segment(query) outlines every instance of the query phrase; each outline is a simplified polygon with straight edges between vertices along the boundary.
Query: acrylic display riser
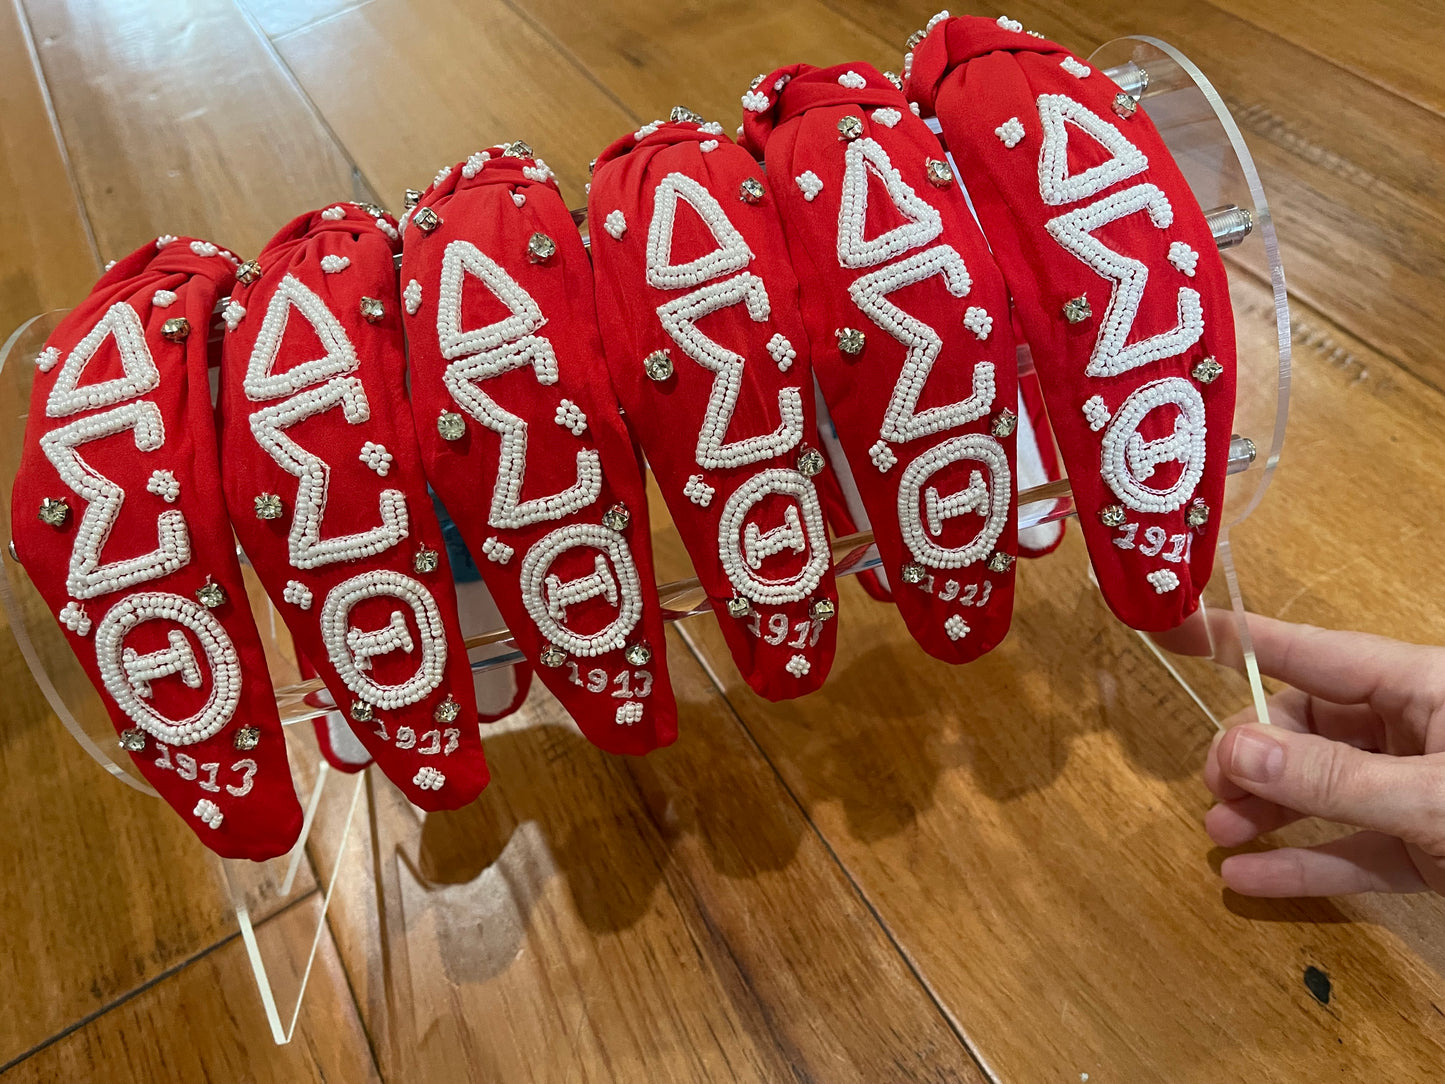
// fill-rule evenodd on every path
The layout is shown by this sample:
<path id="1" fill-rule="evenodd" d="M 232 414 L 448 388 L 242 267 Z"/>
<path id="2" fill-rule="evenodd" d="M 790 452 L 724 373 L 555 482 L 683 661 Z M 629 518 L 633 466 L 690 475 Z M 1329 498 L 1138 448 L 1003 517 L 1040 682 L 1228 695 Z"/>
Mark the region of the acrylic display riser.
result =
<path id="1" fill-rule="evenodd" d="M 1230 533 L 1252 513 L 1264 495 L 1280 457 L 1288 408 L 1290 333 L 1284 279 L 1270 209 L 1243 138 L 1217 91 L 1190 61 L 1171 46 L 1150 37 L 1127 37 L 1102 45 L 1089 60 L 1135 97 L 1157 127 L 1214 227 L 1231 278 L 1266 283 L 1273 295 L 1277 337 L 1270 350 L 1240 342 L 1237 408 L 1215 568 L 1204 603 L 1234 616 L 1230 622 L 1205 622 L 1202 611 L 1166 639 L 1174 649 L 1186 644 L 1190 657 L 1168 654 L 1148 635 L 1144 641 L 1212 723 L 1252 700 L 1262 719 L 1268 719 L 1264 693 L 1250 647 Z M 290 1042 L 325 925 L 327 911 L 371 770 L 344 776 L 321 759 L 307 727 L 293 726 L 326 714 L 329 707 L 319 681 L 300 681 L 284 625 L 248 571 L 249 593 L 266 648 L 305 813 L 302 836 L 290 853 L 267 864 L 220 860 L 274 1041 Z M 48 610 L 18 563 L 7 554 L 0 582 L 0 599 L 27 666 L 62 724 L 93 759 L 119 780 L 147 794 L 156 795 L 125 759 L 111 755 L 118 748 L 110 719 Z M 0 476 L 7 484 L 0 510 L 0 537 L 10 538 L 10 484 L 18 467 L 36 354 L 65 312 L 34 316 L 0 348 L 0 409 L 9 420 L 0 436 Z M 318 868 L 329 869 L 305 967 L 279 966 L 280 946 L 264 946 L 251 915 L 275 913 L 301 896 L 296 877 L 318 817 L 338 819 L 322 835 L 336 846 Z M 511 684 L 507 669 L 519 658 L 480 585 L 461 585 L 463 624 L 481 694 Z M 1023 487 L 1019 495 L 1019 527 L 1045 527 L 1074 514 L 1067 481 Z M 665 613 L 671 620 L 711 611 L 695 579 L 658 586 Z M 878 567 L 876 549 L 867 531 L 833 541 L 839 576 Z M 1011 636 L 1029 637 L 1029 614 L 1016 614 Z M 1021 371 L 1033 365 L 1026 347 L 1019 350 Z M 1222 663 L 1243 664 L 1243 680 Z M 830 423 L 820 416 L 822 439 L 828 440 Z M 1080 591 L 1096 590 L 1081 576 Z"/>

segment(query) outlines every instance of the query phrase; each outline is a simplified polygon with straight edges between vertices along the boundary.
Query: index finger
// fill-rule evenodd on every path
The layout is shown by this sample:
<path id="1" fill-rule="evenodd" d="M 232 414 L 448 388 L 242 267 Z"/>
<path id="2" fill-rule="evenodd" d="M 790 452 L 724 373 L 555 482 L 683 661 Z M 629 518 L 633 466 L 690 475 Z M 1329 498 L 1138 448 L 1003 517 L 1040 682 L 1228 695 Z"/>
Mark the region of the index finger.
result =
<path id="1" fill-rule="evenodd" d="M 1377 710 L 1397 708 L 1420 687 L 1421 671 L 1440 655 L 1439 649 L 1426 648 L 1365 633 L 1330 630 L 1249 614 L 1248 625 L 1256 659 L 1261 672 L 1322 699 L 1339 704 L 1369 704 Z"/>

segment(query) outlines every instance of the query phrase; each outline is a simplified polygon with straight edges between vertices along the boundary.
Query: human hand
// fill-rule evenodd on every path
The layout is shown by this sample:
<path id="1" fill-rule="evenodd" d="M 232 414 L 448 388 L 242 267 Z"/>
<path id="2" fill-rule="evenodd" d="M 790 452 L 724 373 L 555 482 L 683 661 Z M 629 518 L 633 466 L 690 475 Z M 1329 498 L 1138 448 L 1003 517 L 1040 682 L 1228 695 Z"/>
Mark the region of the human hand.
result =
<path id="1" fill-rule="evenodd" d="M 1220 801 L 1206 814 L 1206 831 L 1219 846 L 1235 847 L 1310 815 L 1365 829 L 1311 849 L 1285 847 L 1226 858 L 1220 871 L 1228 887 L 1244 895 L 1274 897 L 1335 895 L 1370 891 L 1409 892 L 1432 890 L 1445 895 L 1445 648 L 1417 646 L 1361 633 L 1330 631 L 1251 615 L 1249 628 L 1261 672 L 1294 686 L 1270 698 L 1271 726 L 1258 725 L 1253 707 L 1230 719 L 1210 749 L 1205 766 L 1205 783 Z"/>

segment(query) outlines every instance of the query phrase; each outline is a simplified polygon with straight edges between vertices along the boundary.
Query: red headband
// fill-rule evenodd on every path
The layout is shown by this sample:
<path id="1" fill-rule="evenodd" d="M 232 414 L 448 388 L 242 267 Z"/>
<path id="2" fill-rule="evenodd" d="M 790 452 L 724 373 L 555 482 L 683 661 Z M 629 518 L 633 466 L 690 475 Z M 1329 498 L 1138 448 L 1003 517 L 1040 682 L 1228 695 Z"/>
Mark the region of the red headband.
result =
<path id="1" fill-rule="evenodd" d="M 810 478 L 826 465 L 815 432 L 808 342 L 797 310 L 798 288 L 775 211 L 756 162 L 712 125 L 699 126 L 694 115 L 675 109 L 679 122 L 651 124 L 609 146 L 597 160 L 589 200 L 600 324 L 612 379 L 744 677 L 758 693 L 774 701 L 811 692 L 826 678 L 835 648 L 836 588 L 819 499 Z"/>
<path id="2" fill-rule="evenodd" d="M 11 498 L 16 553 L 60 622 L 140 772 L 212 850 L 225 857 L 264 860 L 288 851 L 303 819 L 293 788 L 272 688 L 221 502 L 208 381 L 207 336 L 217 298 L 232 282 L 234 258 L 207 241 L 168 238 L 143 247 L 115 264 L 53 334 L 38 357 L 22 460 Z"/>
<path id="3" fill-rule="evenodd" d="M 477 725 L 473 685 L 457 617 L 455 593 L 441 532 L 425 486 L 405 386 L 401 310 L 388 220 L 356 204 L 341 204 L 293 219 L 248 266 L 227 308 L 219 411 L 225 498 L 242 545 L 294 637 L 298 651 L 312 663 L 377 765 L 417 805 L 428 810 L 457 808 L 473 800 L 488 780 Z"/>
<path id="4" fill-rule="evenodd" d="M 802 289 L 802 314 L 813 349 L 813 366 L 869 516 L 895 601 L 914 638 L 932 655 L 949 662 L 968 662 L 996 646 L 1007 632 L 1012 612 L 1016 534 L 1013 439 L 1018 420 L 1017 364 L 1005 286 L 934 135 L 912 114 L 902 93 L 866 63 L 820 69 L 797 64 L 766 75 L 745 115 L 743 146 L 763 154 Z"/>
<path id="5" fill-rule="evenodd" d="M 482 151 L 438 178 L 413 212 L 406 229 L 402 278 L 409 321 L 412 392 L 427 474 L 468 544 L 518 645 L 591 741 L 607 751 L 638 754 L 671 742 L 676 737 L 676 706 L 667 675 L 664 630 L 655 589 L 644 485 L 602 363 L 587 254 L 548 169 L 523 143 Z"/>
<path id="6" fill-rule="evenodd" d="M 1234 398 L 1235 344 L 1225 271 L 1204 215 L 1150 119 L 1114 83 L 1052 42 L 1022 33 L 1012 21 L 959 18 L 937 21 L 912 54 L 907 94 L 927 112 L 936 113 L 1010 287 L 1037 366 L 1101 590 L 1120 619 L 1141 630 L 1175 627 L 1194 610 L 1211 570 L 1227 463 Z"/>

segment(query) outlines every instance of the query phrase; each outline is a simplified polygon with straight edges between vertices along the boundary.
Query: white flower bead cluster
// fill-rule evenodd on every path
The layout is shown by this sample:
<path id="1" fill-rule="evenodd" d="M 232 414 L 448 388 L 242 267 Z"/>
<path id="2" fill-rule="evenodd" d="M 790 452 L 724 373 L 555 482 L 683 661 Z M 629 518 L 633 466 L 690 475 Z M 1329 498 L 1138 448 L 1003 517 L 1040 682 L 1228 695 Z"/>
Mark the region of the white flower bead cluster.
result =
<path id="1" fill-rule="evenodd" d="M 237 300 L 231 299 L 222 311 L 222 317 L 228 331 L 234 332 L 246 314 L 246 310 Z"/>
<path id="2" fill-rule="evenodd" d="M 321 257 L 319 263 L 323 272 L 327 274 L 333 274 L 341 272 L 350 266 L 350 258 L 336 254 L 328 254 Z"/>
<path id="3" fill-rule="evenodd" d="M 286 582 L 283 592 L 283 600 L 288 603 L 294 605 L 303 610 L 309 610 L 313 603 L 313 594 L 310 588 L 298 580 L 291 579 Z"/>
<path id="4" fill-rule="evenodd" d="M 869 456 L 877 470 L 881 473 L 887 473 L 897 462 L 897 457 L 888 443 L 879 439 L 869 450 Z"/>
<path id="5" fill-rule="evenodd" d="M 794 179 L 803 195 L 805 200 L 811 202 L 822 190 L 824 185 L 821 179 L 812 170 L 804 172 Z"/>
<path id="6" fill-rule="evenodd" d="M 482 546 L 482 552 L 486 558 L 500 564 L 507 564 L 514 553 L 514 549 L 495 536 L 486 538 Z"/>
<path id="7" fill-rule="evenodd" d="M 1167 569 L 1158 569 L 1147 574 L 1146 578 L 1158 594 L 1165 594 L 1178 588 L 1180 581 L 1178 576 L 1174 571 Z"/>
<path id="8" fill-rule="evenodd" d="M 403 301 L 406 312 L 410 315 L 415 315 L 419 308 L 422 301 L 422 287 L 416 279 L 411 279 L 403 291 Z"/>
<path id="9" fill-rule="evenodd" d="M 362 462 L 379 476 L 384 477 L 389 473 L 394 457 L 382 444 L 372 441 L 367 441 L 361 447 L 359 457 Z"/>
<path id="10" fill-rule="evenodd" d="M 944 631 L 952 641 L 957 641 L 966 637 L 971 630 L 969 626 L 960 615 L 955 614 L 950 616 L 944 623 Z"/>
<path id="11" fill-rule="evenodd" d="M 193 810 L 193 815 L 209 828 L 214 830 L 219 829 L 224 819 L 224 815 L 217 804 L 213 800 L 203 798 L 199 800 Z"/>
<path id="12" fill-rule="evenodd" d="M 445 782 L 445 775 L 438 770 L 429 766 L 422 766 L 412 779 L 413 784 L 421 789 L 435 791 L 441 789 Z"/>
<path id="13" fill-rule="evenodd" d="M 787 338 L 780 333 L 775 333 L 769 340 L 766 346 L 769 354 L 773 359 L 780 372 L 786 372 L 791 366 L 797 355 L 796 351 Z"/>
<path id="14" fill-rule="evenodd" d="M 874 110 L 871 116 L 874 121 L 883 126 L 889 128 L 895 127 L 901 119 L 902 115 L 899 110 L 889 107 L 884 107 Z"/>
<path id="15" fill-rule="evenodd" d="M 1189 245 L 1184 242 L 1176 241 L 1171 243 L 1168 254 L 1168 260 L 1179 271 L 1191 278 L 1195 276 L 1199 257 L 1198 253 Z"/>
<path id="16" fill-rule="evenodd" d="M 320 211 L 320 217 L 325 220 L 332 221 L 340 220 L 345 217 L 346 212 L 344 207 L 340 205 L 336 205 Z"/>
<path id="17" fill-rule="evenodd" d="M 1060 65 L 1063 70 L 1074 77 L 1081 79 L 1087 78 L 1091 73 L 1091 68 L 1070 55 L 1060 62 Z"/>
<path id="18" fill-rule="evenodd" d="M 760 113 L 766 111 L 770 105 L 770 100 L 763 92 L 752 90 L 743 95 L 741 99 L 742 106 L 746 111 Z"/>
<path id="19" fill-rule="evenodd" d="M 47 373 L 57 365 L 61 358 L 61 351 L 56 347 L 50 346 L 40 350 L 35 359 L 36 368 L 42 373 Z"/>
<path id="20" fill-rule="evenodd" d="M 995 129 L 995 133 L 1006 147 L 1012 149 L 1024 138 L 1026 131 L 1018 117 L 1011 117 Z"/>
<path id="21" fill-rule="evenodd" d="M 152 303 L 155 307 L 162 308 L 167 308 L 174 304 L 179 296 L 173 291 L 161 289 L 154 292 L 152 299 Z"/>
<path id="22" fill-rule="evenodd" d="M 685 496 L 693 503 L 701 507 L 707 507 L 715 494 L 715 488 L 705 482 L 703 474 L 694 474 L 689 476 L 683 491 Z"/>
<path id="23" fill-rule="evenodd" d="M 993 318 L 984 308 L 971 306 L 966 310 L 963 321 L 965 327 L 975 334 L 976 338 L 982 341 L 989 339 L 993 326 Z"/>
<path id="24" fill-rule="evenodd" d="M 800 679 L 810 673 L 811 665 L 808 659 L 800 654 L 794 654 L 786 664 L 785 668 L 789 674 Z"/>
<path id="25" fill-rule="evenodd" d="M 463 178 L 470 180 L 476 177 L 490 159 L 490 154 L 485 151 L 478 151 L 470 155 L 463 165 L 461 171 Z"/>
<path id="26" fill-rule="evenodd" d="M 71 631 L 82 637 L 87 636 L 91 629 L 92 623 L 83 606 L 74 601 L 69 601 L 59 612 L 57 616 L 61 624 Z"/>
<path id="27" fill-rule="evenodd" d="M 158 469 L 153 471 L 147 482 L 147 490 L 160 497 L 168 503 L 174 503 L 180 494 L 180 485 L 173 472 L 165 469 Z"/>
<path id="28" fill-rule="evenodd" d="M 865 77 L 856 72 L 849 70 L 839 76 L 837 80 L 838 84 L 844 88 L 860 90 L 867 86 L 867 81 Z"/>
<path id="29" fill-rule="evenodd" d="M 618 725 L 631 726 L 641 721 L 644 715 L 644 705 L 635 699 L 621 705 L 616 709 L 615 720 Z"/>
<path id="30" fill-rule="evenodd" d="M 525 177 L 537 183 L 545 184 L 554 180 L 555 174 L 542 158 L 534 159 L 534 164 L 523 167 L 522 172 Z"/>
<path id="31" fill-rule="evenodd" d="M 559 403 L 555 413 L 555 423 L 576 435 L 580 437 L 587 429 L 587 420 L 585 412 L 569 399 L 563 398 Z"/>
<path id="32" fill-rule="evenodd" d="M 623 212 L 619 209 L 614 209 L 605 217 L 604 228 L 610 236 L 617 240 L 621 239 L 627 231 L 627 224 Z"/>
<path id="33" fill-rule="evenodd" d="M 1095 394 L 1085 401 L 1082 408 L 1084 416 L 1091 430 L 1096 432 L 1101 430 L 1108 425 L 1111 415 L 1101 395 Z"/>

